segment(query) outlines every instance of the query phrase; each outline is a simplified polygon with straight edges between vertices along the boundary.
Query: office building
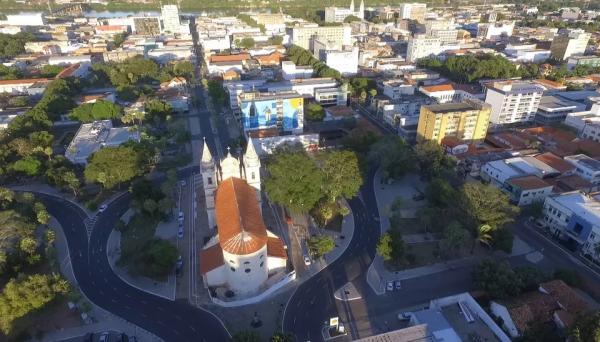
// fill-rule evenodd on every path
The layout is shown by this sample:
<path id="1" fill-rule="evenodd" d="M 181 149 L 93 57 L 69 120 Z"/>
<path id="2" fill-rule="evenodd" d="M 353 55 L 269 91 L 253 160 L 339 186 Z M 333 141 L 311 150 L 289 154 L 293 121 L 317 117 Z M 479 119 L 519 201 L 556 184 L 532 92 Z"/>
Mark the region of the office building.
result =
<path id="1" fill-rule="evenodd" d="M 290 39 L 291 37 L 291 43 L 308 50 L 312 50 L 311 40 L 317 39 L 327 42 L 329 47 L 333 49 L 341 49 L 345 45 L 351 45 L 351 26 L 324 26 L 320 27 L 316 25 L 306 25 L 304 26 L 296 26 L 289 29 Z"/>
<path id="2" fill-rule="evenodd" d="M 179 14 L 178 5 L 163 5 L 161 8 L 161 13 L 163 24 L 163 31 L 169 33 L 179 33 L 181 24 Z"/>
<path id="3" fill-rule="evenodd" d="M 532 82 L 520 81 L 498 81 L 487 84 L 487 88 L 485 102 L 491 105 L 492 109 L 490 118 L 490 122 L 494 125 L 498 125 L 527 122 L 534 120 L 544 89 L 543 87 Z"/>
<path id="4" fill-rule="evenodd" d="M 591 35 L 580 29 L 574 29 L 572 30 L 563 30 L 553 38 L 550 48 L 552 57 L 556 58 L 558 60 L 565 60 L 572 56 L 581 55 L 585 53 L 588 42 L 590 39 Z"/>
<path id="5" fill-rule="evenodd" d="M 432 140 L 440 144 L 445 137 L 453 137 L 461 141 L 480 141 L 484 139 L 487 133 L 491 109 L 489 105 L 477 100 L 466 100 L 465 102 L 459 103 L 451 103 L 427 105 L 421 106 L 417 130 L 417 141 Z"/>
<path id="6" fill-rule="evenodd" d="M 431 56 L 439 54 L 441 51 L 441 39 L 437 37 L 433 37 L 424 35 L 415 35 L 415 37 L 409 39 L 408 43 L 406 61 L 411 62 L 416 62 L 418 59 Z"/>
<path id="7" fill-rule="evenodd" d="M 409 19 L 417 21 L 422 24 L 425 20 L 425 15 L 427 10 L 426 7 L 427 5 L 424 3 L 404 3 L 400 5 L 399 15 L 399 19 Z"/>
<path id="8" fill-rule="evenodd" d="M 344 22 L 345 19 L 350 16 L 354 16 L 364 20 L 364 0 L 361 0 L 358 11 L 355 10 L 354 0 L 351 0 L 350 8 L 330 7 L 325 7 L 325 22 Z"/>

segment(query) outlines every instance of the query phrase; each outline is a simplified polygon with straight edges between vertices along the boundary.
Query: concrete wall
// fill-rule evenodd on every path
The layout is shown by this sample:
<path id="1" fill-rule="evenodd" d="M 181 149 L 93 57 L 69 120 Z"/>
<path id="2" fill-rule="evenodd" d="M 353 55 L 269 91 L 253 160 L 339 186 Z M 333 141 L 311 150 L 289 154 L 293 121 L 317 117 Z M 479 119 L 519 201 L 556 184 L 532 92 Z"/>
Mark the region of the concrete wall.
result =
<path id="1" fill-rule="evenodd" d="M 502 305 L 492 301 L 490 304 L 490 308 L 492 312 L 495 316 L 500 317 L 503 321 L 503 327 L 510 333 L 511 337 L 515 338 L 519 336 L 519 333 L 506 307 Z"/>
<path id="2" fill-rule="evenodd" d="M 296 279 L 296 275 L 295 271 L 292 271 L 281 280 L 270 287 L 263 292 L 256 296 L 235 301 L 228 301 L 228 302 L 212 297 L 211 296 L 211 300 L 216 304 L 225 307 L 237 307 L 257 303 L 267 298 L 286 285 L 292 282 Z"/>

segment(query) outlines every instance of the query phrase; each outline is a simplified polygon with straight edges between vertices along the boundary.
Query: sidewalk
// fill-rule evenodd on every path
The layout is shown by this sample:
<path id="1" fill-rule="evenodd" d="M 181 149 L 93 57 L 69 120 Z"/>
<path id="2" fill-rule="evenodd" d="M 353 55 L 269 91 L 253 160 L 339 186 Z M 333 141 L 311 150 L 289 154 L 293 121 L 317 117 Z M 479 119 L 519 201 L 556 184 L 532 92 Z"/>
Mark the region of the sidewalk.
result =
<path id="1" fill-rule="evenodd" d="M 120 243 L 121 233 L 113 229 L 109 236 L 107 244 L 107 255 L 111 268 L 116 275 L 129 285 L 138 289 L 169 300 L 175 300 L 176 278 L 173 271 L 169 276 L 167 282 L 161 282 L 142 276 L 133 276 L 128 273 L 127 270 L 117 266 L 116 263 L 120 257 Z"/>
<path id="2" fill-rule="evenodd" d="M 42 341 L 58 341 L 75 337 L 82 336 L 90 332 L 97 332 L 109 330 L 123 332 L 130 336 L 136 336 L 139 341 L 161 341 L 161 339 L 150 333 L 104 310 L 88 300 L 85 296 L 79 289 L 77 281 L 72 270 L 68 248 L 65 235 L 61 226 L 56 219 L 52 218 L 49 225 L 56 233 L 56 237 L 55 246 L 61 274 L 68 280 L 75 290 L 82 293 L 84 300 L 91 304 L 91 309 L 87 314 L 90 319 L 96 321 L 96 323 L 86 325 L 83 321 L 81 326 L 59 330 L 45 334 Z"/>

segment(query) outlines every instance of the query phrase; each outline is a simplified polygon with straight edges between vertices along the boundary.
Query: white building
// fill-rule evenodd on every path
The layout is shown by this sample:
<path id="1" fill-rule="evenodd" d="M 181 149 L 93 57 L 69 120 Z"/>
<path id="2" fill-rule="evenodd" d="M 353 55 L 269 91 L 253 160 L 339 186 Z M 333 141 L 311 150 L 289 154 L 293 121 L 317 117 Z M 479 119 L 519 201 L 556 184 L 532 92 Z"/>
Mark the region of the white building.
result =
<path id="1" fill-rule="evenodd" d="M 508 48 L 504 51 L 507 55 L 507 59 L 513 62 L 524 63 L 537 63 L 542 62 L 550 58 L 551 54 L 551 50 L 541 49 L 521 49 L 509 50 Z"/>
<path id="2" fill-rule="evenodd" d="M 543 202 L 546 197 L 552 194 L 554 186 L 535 176 L 524 176 L 510 179 L 505 183 L 503 190 L 508 193 L 512 202 L 519 206 L 524 206 L 539 202 Z"/>
<path id="3" fill-rule="evenodd" d="M 414 95 L 415 87 L 414 85 L 410 83 L 403 79 L 389 79 L 391 80 L 386 80 L 382 82 L 383 90 L 383 94 L 393 100 L 397 100 L 409 95 Z"/>
<path id="4" fill-rule="evenodd" d="M 237 293 L 253 293 L 261 289 L 270 275 L 286 269 L 287 254 L 282 240 L 266 228 L 261 214 L 260 173 L 260 160 L 250 138 L 247 149 L 240 161 L 228 153 L 226 158 L 216 164 L 205 142 L 200 168 L 202 175 L 210 227 L 217 226 L 217 235 L 209 241 L 201 252 L 200 266 L 206 286 L 223 286 Z"/>
<path id="5" fill-rule="evenodd" d="M 446 103 L 453 102 L 458 103 L 463 102 L 466 100 L 483 100 L 483 94 L 474 94 L 461 88 L 457 85 L 452 83 L 446 84 L 441 84 L 429 86 L 423 86 L 419 87 L 419 91 L 423 94 L 431 98 L 436 100 L 436 102 L 441 104 Z"/>
<path id="6" fill-rule="evenodd" d="M 153 59 L 162 64 L 172 61 L 177 60 L 191 60 L 193 53 L 193 48 L 188 46 L 176 46 L 172 47 L 165 47 L 152 49 L 147 52 L 147 56 L 152 59 Z"/>
<path id="7" fill-rule="evenodd" d="M 161 8 L 162 23 L 163 23 L 162 27 L 164 32 L 171 33 L 179 33 L 181 24 L 179 14 L 179 10 L 177 5 L 163 5 Z"/>
<path id="8" fill-rule="evenodd" d="M 550 49 L 553 57 L 559 60 L 565 60 L 574 55 L 583 55 L 590 39 L 591 35 L 583 30 L 579 29 L 562 30 L 560 33 L 554 36 Z"/>
<path id="9" fill-rule="evenodd" d="M 358 70 L 358 59 L 359 49 L 356 45 L 350 48 L 346 48 L 342 50 L 326 50 L 322 51 L 319 57 L 326 65 L 340 72 L 344 76 L 352 76 L 357 74 Z"/>
<path id="10" fill-rule="evenodd" d="M 364 20 L 364 0 L 361 0 L 358 11 L 355 10 L 354 0 L 351 0 L 350 8 L 328 7 L 325 8 L 325 22 L 344 22 L 345 19 L 350 16 L 354 16 Z"/>
<path id="11" fill-rule="evenodd" d="M 410 19 L 415 20 L 422 23 L 425 19 L 426 11 L 426 3 L 402 3 L 399 7 L 399 19 Z"/>
<path id="12" fill-rule="evenodd" d="M 320 104 L 324 106 L 343 106 L 347 105 L 348 95 L 347 86 L 346 88 L 345 84 L 339 87 L 321 88 L 315 89 L 314 96 L 315 100 Z"/>
<path id="13" fill-rule="evenodd" d="M 577 155 L 569 156 L 565 156 L 564 160 L 572 164 L 575 168 L 575 173 L 581 177 L 589 181 L 596 187 L 600 186 L 600 161 L 583 154 L 579 154 Z"/>
<path id="14" fill-rule="evenodd" d="M 42 12 L 36 12 L 34 13 L 30 13 L 8 14 L 6 16 L 6 21 L 0 21 L 0 25 L 15 26 L 45 26 L 45 20 Z"/>
<path id="15" fill-rule="evenodd" d="M 81 125 L 75 136 L 65 151 L 65 157 L 75 164 L 86 164 L 89 157 L 95 152 L 104 147 L 115 147 L 131 140 L 140 141 L 140 135 L 138 130 L 135 130 L 130 127 L 123 127 L 113 128 L 111 120 L 102 120 L 90 123 L 86 123 Z"/>
<path id="16" fill-rule="evenodd" d="M 544 90 L 544 88 L 532 82 L 518 81 L 499 81 L 488 84 L 486 93 L 485 102 L 492 106 L 492 112 L 490 118 L 490 122 L 494 125 L 499 125 L 524 122 L 533 121 Z"/>
<path id="17" fill-rule="evenodd" d="M 406 61 L 411 62 L 415 62 L 421 58 L 438 55 L 441 51 L 441 39 L 437 37 L 433 37 L 425 35 L 416 35 L 408 40 L 407 53 Z"/>
<path id="18" fill-rule="evenodd" d="M 344 46 L 351 45 L 351 27 L 346 25 L 342 26 L 319 26 L 315 24 L 306 24 L 302 26 L 295 26 L 289 29 L 288 33 L 290 36 L 291 43 L 308 50 L 312 50 L 311 41 L 316 38 L 320 40 L 328 42 L 328 47 L 335 49 L 340 49 Z"/>
<path id="19" fill-rule="evenodd" d="M 287 80 L 311 78 L 313 73 L 313 68 L 310 66 L 297 66 L 294 62 L 290 61 L 282 61 L 281 63 L 282 75 L 283 79 Z"/>
<path id="20" fill-rule="evenodd" d="M 522 157 L 515 157 L 502 160 L 496 160 L 485 163 L 480 169 L 481 178 L 500 188 L 503 188 L 509 179 L 522 177 L 531 175 L 541 179 L 551 176 L 559 176 L 561 172 L 542 161 L 530 156 L 526 156 Z"/>
<path id="21" fill-rule="evenodd" d="M 579 136 L 584 138 L 591 139 L 597 142 L 600 142 L 600 104 L 593 104 L 591 109 L 589 111 L 575 112 L 567 114 L 564 123 L 569 126 L 577 130 Z"/>
<path id="22" fill-rule="evenodd" d="M 61 65 L 66 66 L 64 65 L 79 64 L 84 64 L 91 65 L 91 55 L 65 55 L 63 56 L 52 56 L 48 58 L 48 65 Z"/>
<path id="23" fill-rule="evenodd" d="M 481 39 L 488 40 L 497 40 L 506 37 L 511 37 L 516 23 L 513 21 L 504 21 L 506 22 L 486 23 L 482 23 L 478 24 L 477 31 L 477 37 Z"/>

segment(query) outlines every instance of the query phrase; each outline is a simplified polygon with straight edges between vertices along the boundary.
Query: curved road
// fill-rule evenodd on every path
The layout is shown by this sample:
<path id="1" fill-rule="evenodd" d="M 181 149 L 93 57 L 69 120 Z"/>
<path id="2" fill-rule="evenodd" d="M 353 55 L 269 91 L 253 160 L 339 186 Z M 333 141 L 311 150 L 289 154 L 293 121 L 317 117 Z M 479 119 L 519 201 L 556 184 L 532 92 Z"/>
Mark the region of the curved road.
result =
<path id="1" fill-rule="evenodd" d="M 158 336 L 166 341 L 228 341 L 231 337 L 220 321 L 209 312 L 190 306 L 187 301 L 170 301 L 139 290 L 129 285 L 115 275 L 109 264 L 106 251 L 108 237 L 117 220 L 129 207 L 129 195 L 122 196 L 113 202 L 104 213 L 100 214 L 93 228 L 89 243 L 84 223 L 85 213 L 74 204 L 56 197 L 42 194 L 37 194 L 47 207 L 49 213 L 55 217 L 62 226 L 67 240 L 73 271 L 79 286 L 89 300 L 106 310 Z"/>
<path id="2" fill-rule="evenodd" d="M 283 330 L 296 336 L 298 341 L 318 341 L 323 340 L 321 330 L 325 323 L 331 317 L 339 316 L 334 297 L 334 292 L 347 283 L 353 281 L 366 274 L 369 266 L 375 255 L 377 242 L 380 234 L 377 206 L 373 187 L 374 171 L 370 171 L 366 178 L 367 180 L 361 189 L 362 200 L 356 198 L 349 201 L 354 217 L 355 229 L 351 242 L 343 254 L 335 261 L 317 274 L 300 285 L 287 304 L 284 314 L 283 323 Z"/>

